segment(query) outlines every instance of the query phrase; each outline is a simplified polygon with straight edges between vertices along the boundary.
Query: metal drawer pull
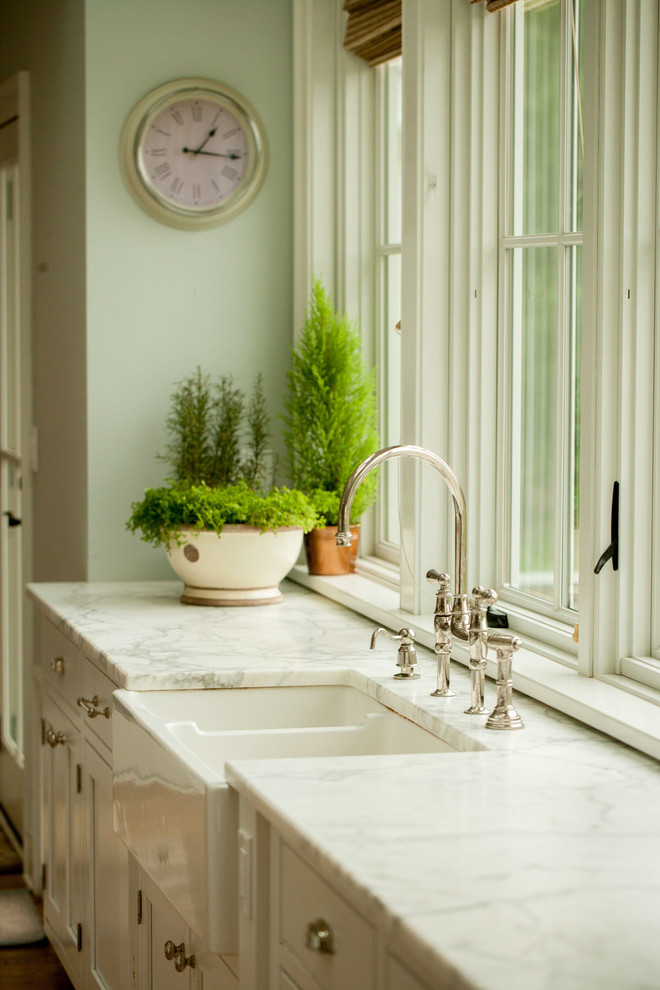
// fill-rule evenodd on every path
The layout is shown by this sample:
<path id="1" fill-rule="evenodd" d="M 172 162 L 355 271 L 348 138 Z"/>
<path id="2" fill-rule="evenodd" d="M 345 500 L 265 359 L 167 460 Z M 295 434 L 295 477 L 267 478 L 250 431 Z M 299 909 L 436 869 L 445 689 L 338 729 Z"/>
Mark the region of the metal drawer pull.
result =
<path id="1" fill-rule="evenodd" d="M 52 672 L 59 674 L 64 674 L 65 670 L 64 658 L 60 656 L 51 659 L 50 664 L 50 668 Z"/>
<path id="2" fill-rule="evenodd" d="M 319 918 L 315 921 L 307 924 L 305 939 L 305 945 L 313 951 L 325 954 L 335 954 L 335 948 L 333 932 L 328 923 L 324 920 Z"/>
<path id="3" fill-rule="evenodd" d="M 164 946 L 164 953 L 167 960 L 174 960 L 176 972 L 183 972 L 186 967 L 195 968 L 196 962 L 194 954 L 188 957 L 185 954 L 185 942 L 177 945 L 171 940 L 167 940 Z"/>
<path id="4" fill-rule="evenodd" d="M 46 740 L 53 750 L 58 745 L 66 745 L 66 736 L 61 732 L 56 732 L 51 728 L 49 728 L 46 733 Z"/>
<path id="5" fill-rule="evenodd" d="M 86 699 L 80 696 L 77 700 L 77 704 L 85 710 L 89 718 L 95 718 L 99 716 L 102 716 L 109 720 L 110 716 L 110 708 L 107 706 L 103 709 L 98 708 L 99 700 L 97 694 L 91 699 Z"/>

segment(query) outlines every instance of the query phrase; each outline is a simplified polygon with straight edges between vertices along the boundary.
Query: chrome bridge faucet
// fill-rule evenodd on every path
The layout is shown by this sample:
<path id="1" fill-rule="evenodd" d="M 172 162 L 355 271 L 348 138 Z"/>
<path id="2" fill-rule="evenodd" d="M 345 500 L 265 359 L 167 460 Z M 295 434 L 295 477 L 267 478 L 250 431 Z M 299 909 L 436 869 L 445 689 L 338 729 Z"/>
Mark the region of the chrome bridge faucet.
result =
<path id="1" fill-rule="evenodd" d="M 358 465 L 346 483 L 340 500 L 336 541 L 338 546 L 351 546 L 350 514 L 355 493 L 366 476 L 382 463 L 397 457 L 414 457 L 430 463 L 442 476 L 452 497 L 454 510 L 454 550 L 455 580 L 453 597 L 450 591 L 450 575 L 429 570 L 426 576 L 431 583 L 437 583 L 434 617 L 434 634 L 437 663 L 437 688 L 432 694 L 437 697 L 452 697 L 456 694 L 450 689 L 450 656 L 453 639 L 469 644 L 469 667 L 471 678 L 471 703 L 465 712 L 469 714 L 488 714 L 489 710 L 484 707 L 484 687 L 487 653 L 490 645 L 495 646 L 498 662 L 498 695 L 495 718 L 491 715 L 487 723 L 488 728 L 512 729 L 524 726 L 512 703 L 511 657 L 521 644 L 520 640 L 511 634 L 488 630 L 486 609 L 497 600 L 496 592 L 478 586 L 474 588 L 470 602 L 464 588 L 466 568 L 465 498 L 459 481 L 452 469 L 441 457 L 423 447 L 407 444 L 385 448 L 368 457 Z"/>

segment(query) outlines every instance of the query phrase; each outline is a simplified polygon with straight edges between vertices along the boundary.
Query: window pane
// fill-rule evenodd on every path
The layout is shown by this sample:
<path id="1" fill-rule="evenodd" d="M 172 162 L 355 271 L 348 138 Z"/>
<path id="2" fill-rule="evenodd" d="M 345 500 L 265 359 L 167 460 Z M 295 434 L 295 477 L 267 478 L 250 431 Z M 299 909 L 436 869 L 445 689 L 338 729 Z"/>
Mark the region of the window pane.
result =
<path id="1" fill-rule="evenodd" d="M 513 385 L 511 411 L 511 543 L 510 582 L 514 588 L 554 601 L 557 476 L 557 248 L 538 247 L 511 251 L 511 361 Z"/>
<path id="2" fill-rule="evenodd" d="M 569 608 L 578 610 L 579 569 L 579 535 L 580 513 L 579 482 L 580 432 L 581 423 L 580 404 L 582 302 L 582 246 L 575 246 L 567 252 L 569 313 L 568 322 L 568 361 L 567 430 L 566 445 L 568 459 L 565 502 L 567 509 L 566 531 L 569 535 L 568 556 L 564 584 L 566 600 L 561 603 Z"/>
<path id="3" fill-rule="evenodd" d="M 567 57 L 570 65 L 570 77 L 568 82 L 570 105 L 570 117 L 569 121 L 570 133 L 568 138 L 570 150 L 568 179 L 569 187 L 569 204 L 568 229 L 573 232 L 582 231 L 584 133 L 582 112 L 584 88 L 584 41 L 582 28 L 583 20 L 584 0 L 568 0 L 568 10 L 570 22 L 569 28 L 571 41 Z"/>
<path id="4" fill-rule="evenodd" d="M 398 244 L 401 240 L 402 159 L 402 64 L 400 59 L 386 66 L 384 139 L 385 149 L 384 175 L 385 219 L 384 230 L 386 242 L 392 244 Z"/>
<path id="5" fill-rule="evenodd" d="M 515 171 L 512 200 L 514 213 L 512 226 L 514 235 L 549 233 L 557 230 L 558 219 L 560 60 L 560 0 L 548 0 L 540 3 L 536 0 L 524 0 L 523 15 L 517 19 L 516 40 L 516 70 L 522 74 L 523 85 L 515 86 L 514 113 Z"/>

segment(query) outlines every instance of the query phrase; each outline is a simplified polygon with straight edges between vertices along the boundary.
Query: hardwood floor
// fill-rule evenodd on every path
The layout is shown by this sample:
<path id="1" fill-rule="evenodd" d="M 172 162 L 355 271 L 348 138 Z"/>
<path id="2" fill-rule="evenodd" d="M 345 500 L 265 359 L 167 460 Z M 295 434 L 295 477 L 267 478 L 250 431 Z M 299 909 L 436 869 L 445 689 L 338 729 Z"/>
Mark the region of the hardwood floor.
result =
<path id="1" fill-rule="evenodd" d="M 13 948 L 0 948 L 0 987 L 4 990 L 58 990 L 73 990 L 72 985 L 49 942 L 38 945 Z M 0 890 L 24 888 L 25 884 L 20 873 L 0 873 Z M 0 828 L 0 847 L 8 844 L 6 837 Z"/>

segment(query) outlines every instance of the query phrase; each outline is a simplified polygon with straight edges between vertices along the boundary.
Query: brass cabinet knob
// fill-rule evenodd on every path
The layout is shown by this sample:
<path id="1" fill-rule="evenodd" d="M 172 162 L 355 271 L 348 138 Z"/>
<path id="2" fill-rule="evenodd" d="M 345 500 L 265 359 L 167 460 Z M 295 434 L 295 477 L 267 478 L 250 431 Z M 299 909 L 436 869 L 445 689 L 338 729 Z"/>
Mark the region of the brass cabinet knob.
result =
<path id="1" fill-rule="evenodd" d="M 45 738 L 47 743 L 54 749 L 58 745 L 66 745 L 66 736 L 61 732 L 56 732 L 50 727 L 46 732 Z"/>
<path id="2" fill-rule="evenodd" d="M 194 954 L 190 956 L 186 956 L 185 949 L 185 943 L 176 944 L 171 940 L 167 940 L 164 945 L 164 950 L 165 958 L 170 961 L 174 961 L 176 972 L 183 972 L 188 967 L 195 968 L 196 964 L 196 960 Z"/>
<path id="3" fill-rule="evenodd" d="M 65 673 L 65 668 L 64 657 L 58 656 L 51 659 L 50 664 L 50 668 L 54 673 L 62 675 Z"/>
<path id="4" fill-rule="evenodd" d="M 306 947 L 313 951 L 323 954 L 335 954 L 335 949 L 334 936 L 330 925 L 324 920 L 320 918 L 312 922 L 308 923 L 305 935 L 305 943 Z"/>
<path id="5" fill-rule="evenodd" d="M 175 969 L 179 972 L 183 972 L 186 967 L 195 968 L 196 964 L 196 960 L 194 954 L 188 957 L 185 954 L 185 945 L 182 943 L 174 957 Z"/>

